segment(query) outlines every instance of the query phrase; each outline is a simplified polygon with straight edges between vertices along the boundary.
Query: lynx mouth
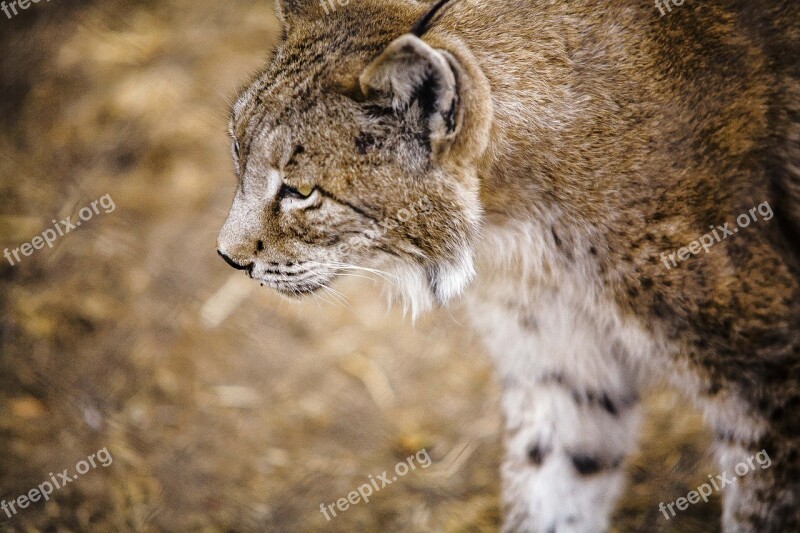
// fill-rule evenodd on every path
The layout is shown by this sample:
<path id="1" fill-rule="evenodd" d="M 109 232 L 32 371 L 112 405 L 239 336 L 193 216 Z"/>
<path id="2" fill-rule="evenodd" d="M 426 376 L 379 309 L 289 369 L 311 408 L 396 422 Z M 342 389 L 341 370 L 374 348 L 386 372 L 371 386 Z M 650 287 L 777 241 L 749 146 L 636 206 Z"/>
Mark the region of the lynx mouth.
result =
<path id="1" fill-rule="evenodd" d="M 305 296 L 310 295 L 326 287 L 330 282 L 332 277 L 323 273 L 316 273 L 307 271 L 298 273 L 294 276 L 278 275 L 280 276 L 271 275 L 267 272 L 260 276 L 251 274 L 252 278 L 260 282 L 262 286 L 268 287 L 276 291 L 285 296 L 300 299 Z"/>
<path id="2" fill-rule="evenodd" d="M 304 285 L 292 286 L 280 284 L 276 284 L 272 282 L 266 282 L 262 281 L 262 286 L 266 286 L 271 288 L 283 295 L 289 297 L 296 299 L 301 299 L 314 293 L 320 290 L 327 285 L 324 283 L 306 284 Z"/>

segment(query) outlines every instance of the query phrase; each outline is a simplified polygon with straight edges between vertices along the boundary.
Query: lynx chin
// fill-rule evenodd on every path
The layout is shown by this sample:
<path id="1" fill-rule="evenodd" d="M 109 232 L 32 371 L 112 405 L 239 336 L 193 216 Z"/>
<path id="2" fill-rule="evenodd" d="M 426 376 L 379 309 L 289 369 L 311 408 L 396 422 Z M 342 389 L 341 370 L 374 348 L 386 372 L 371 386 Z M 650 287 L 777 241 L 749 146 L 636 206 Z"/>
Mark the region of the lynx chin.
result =
<path id="1" fill-rule="evenodd" d="M 217 249 L 228 264 L 287 296 L 301 296 L 325 287 L 351 268 L 390 272 L 399 279 L 400 296 L 414 313 L 456 301 L 466 302 L 493 358 L 504 388 L 505 456 L 502 468 L 505 531 L 604 532 L 624 483 L 625 460 L 635 448 L 641 394 L 666 381 L 704 411 L 722 472 L 764 450 L 775 466 L 755 470 L 724 490 L 723 530 L 730 532 L 800 532 L 800 30 L 800 2 L 793 0 L 688 2 L 663 19 L 651 3 L 624 0 L 551 2 L 444 0 L 432 5 L 410 0 L 357 0 L 327 11 L 318 0 L 277 0 L 284 35 L 264 70 L 242 90 L 231 111 L 232 156 L 239 182 Z M 658 258 L 705 234 L 710 224 L 731 219 L 766 201 L 776 217 L 666 270 Z M 340 257 L 337 246 L 425 197 L 431 210 L 390 228 Z"/>

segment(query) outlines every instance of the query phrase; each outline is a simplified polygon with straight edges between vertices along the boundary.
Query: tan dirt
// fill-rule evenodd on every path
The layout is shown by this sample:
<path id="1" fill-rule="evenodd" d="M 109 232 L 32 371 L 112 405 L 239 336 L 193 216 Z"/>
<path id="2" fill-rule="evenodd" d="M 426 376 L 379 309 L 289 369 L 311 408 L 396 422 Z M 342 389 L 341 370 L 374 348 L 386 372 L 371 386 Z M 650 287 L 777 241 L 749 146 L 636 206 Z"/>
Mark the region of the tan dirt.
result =
<path id="1" fill-rule="evenodd" d="M 227 101 L 263 60 L 280 32 L 265 2 L 189 0 L 38 3 L 11 21 L 0 15 L 2 114 L 0 136 L 0 238 L 3 247 L 14 248 L 104 195 L 114 198 L 115 211 L 103 212 L 16 265 L 0 266 L 0 498 L 13 499 L 104 447 L 113 455 L 113 464 L 94 469 L 10 518 L 0 511 L 0 531 L 496 531 L 500 520 L 498 469 L 501 453 L 498 393 L 489 358 L 466 326 L 463 310 L 438 311 L 413 324 L 383 300 L 379 283 L 349 278 L 336 286 L 345 300 L 329 292 L 302 303 L 290 303 L 229 269 L 215 254 L 215 239 L 234 191 L 226 127 Z M 667 523 L 656 507 L 684 495 L 717 471 L 704 450 L 708 441 L 697 414 L 672 394 L 658 393 L 649 399 L 641 453 L 627 466 L 632 478 L 614 524 L 617 531 L 717 531 L 719 503 L 697 504 Z M 423 448 L 434 463 L 410 473 L 328 522 L 319 511 L 320 503 L 331 504 Z"/>

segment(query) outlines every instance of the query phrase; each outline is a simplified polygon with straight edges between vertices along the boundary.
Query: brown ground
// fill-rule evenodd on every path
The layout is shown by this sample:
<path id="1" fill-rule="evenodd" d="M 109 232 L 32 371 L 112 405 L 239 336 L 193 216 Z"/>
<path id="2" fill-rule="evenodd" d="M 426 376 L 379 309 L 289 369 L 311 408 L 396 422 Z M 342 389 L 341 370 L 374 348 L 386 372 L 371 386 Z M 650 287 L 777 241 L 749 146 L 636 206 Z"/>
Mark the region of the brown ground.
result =
<path id="1" fill-rule="evenodd" d="M 413 326 L 396 310 L 388 310 L 375 284 L 354 280 L 337 286 L 348 302 L 314 300 L 290 304 L 231 270 L 215 255 L 215 239 L 234 189 L 225 131 L 227 99 L 260 63 L 278 31 L 264 2 L 195 0 L 72 2 L 39 3 L 10 21 L 0 12 L 0 113 L 0 246 L 14 248 L 107 193 L 117 206 L 13 267 L 4 262 L 0 274 L 0 498 L 13 499 L 105 446 L 114 463 L 95 469 L 9 519 L 0 511 L 0 529 L 13 531 L 495 531 L 499 522 L 499 436 L 498 393 L 488 358 L 465 326 L 462 311 L 434 313 Z M 659 501 L 674 501 L 717 471 L 703 450 L 707 439 L 696 415 L 671 394 L 651 397 L 643 435 L 644 451 L 629 465 L 631 483 L 615 523 L 618 531 L 716 531 L 719 501 L 696 505 L 667 523 L 656 509 Z M 424 447 L 434 462 L 430 468 L 416 470 L 327 523 L 319 510 Z"/>

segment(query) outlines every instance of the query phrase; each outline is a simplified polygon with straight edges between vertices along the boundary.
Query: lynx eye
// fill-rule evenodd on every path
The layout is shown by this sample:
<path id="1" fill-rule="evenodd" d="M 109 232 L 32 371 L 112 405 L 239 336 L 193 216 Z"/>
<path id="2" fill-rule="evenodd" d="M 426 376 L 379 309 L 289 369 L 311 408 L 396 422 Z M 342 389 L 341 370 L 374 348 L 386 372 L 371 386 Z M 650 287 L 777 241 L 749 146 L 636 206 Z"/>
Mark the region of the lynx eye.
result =
<path id="1" fill-rule="evenodd" d="M 308 199 L 315 191 L 316 187 L 312 185 L 301 185 L 296 188 L 288 185 L 284 184 L 282 188 L 282 196 L 284 197 L 300 199 Z"/>
<path id="2" fill-rule="evenodd" d="M 303 185 L 299 187 L 298 186 L 297 191 L 300 195 L 304 197 L 308 197 L 313 193 L 314 189 L 314 187 L 310 185 Z"/>

